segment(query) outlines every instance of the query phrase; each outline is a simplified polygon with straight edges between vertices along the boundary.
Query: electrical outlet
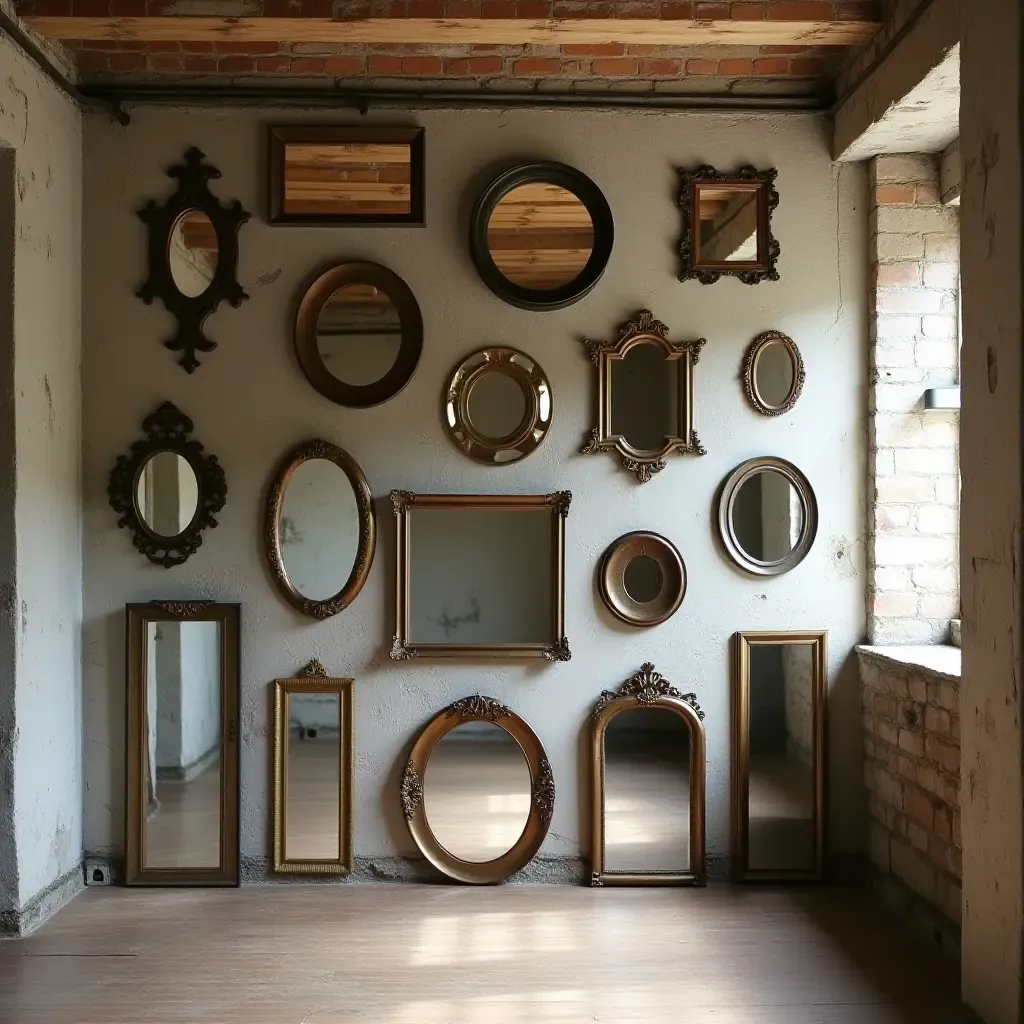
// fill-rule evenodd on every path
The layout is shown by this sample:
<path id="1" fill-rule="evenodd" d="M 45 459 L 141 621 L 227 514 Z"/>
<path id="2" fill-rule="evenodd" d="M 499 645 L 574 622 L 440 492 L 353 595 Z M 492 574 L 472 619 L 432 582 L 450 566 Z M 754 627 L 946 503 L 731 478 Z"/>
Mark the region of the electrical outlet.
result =
<path id="1" fill-rule="evenodd" d="M 111 884 L 110 870 L 107 864 L 97 860 L 88 859 L 84 862 L 85 886 L 107 886 Z"/>

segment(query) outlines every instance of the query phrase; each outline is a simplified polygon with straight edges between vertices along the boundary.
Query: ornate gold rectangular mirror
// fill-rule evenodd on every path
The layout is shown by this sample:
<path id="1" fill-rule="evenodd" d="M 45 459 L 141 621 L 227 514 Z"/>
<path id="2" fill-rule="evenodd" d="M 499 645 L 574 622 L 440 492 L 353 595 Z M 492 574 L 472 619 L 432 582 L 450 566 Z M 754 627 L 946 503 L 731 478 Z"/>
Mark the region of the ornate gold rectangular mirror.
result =
<path id="1" fill-rule="evenodd" d="M 127 798 L 126 885 L 238 885 L 238 811 L 239 605 L 202 601 L 159 601 L 127 605 Z"/>
<path id="2" fill-rule="evenodd" d="M 817 881 L 824 876 L 827 632 L 740 632 L 734 636 L 733 810 L 732 853 L 734 874 L 739 881 Z"/>
<path id="3" fill-rule="evenodd" d="M 352 679 L 328 678 L 322 665 L 314 659 L 299 678 L 275 680 L 274 739 L 273 866 L 275 872 L 314 875 L 343 875 L 351 873 L 353 862 L 352 821 L 353 787 L 353 756 Z"/>
<path id="4" fill-rule="evenodd" d="M 491 658 L 538 657 L 551 661 L 569 661 L 570 651 L 564 632 L 564 526 L 572 495 L 566 491 L 545 495 L 444 495 L 391 491 L 391 498 L 397 522 L 396 627 L 391 653 L 392 659 L 471 656 Z"/>
<path id="5" fill-rule="evenodd" d="M 269 221 L 274 224 L 339 225 L 388 225 L 421 226 L 425 223 L 424 136 L 423 128 L 354 127 L 293 125 L 270 128 L 270 184 Z"/>

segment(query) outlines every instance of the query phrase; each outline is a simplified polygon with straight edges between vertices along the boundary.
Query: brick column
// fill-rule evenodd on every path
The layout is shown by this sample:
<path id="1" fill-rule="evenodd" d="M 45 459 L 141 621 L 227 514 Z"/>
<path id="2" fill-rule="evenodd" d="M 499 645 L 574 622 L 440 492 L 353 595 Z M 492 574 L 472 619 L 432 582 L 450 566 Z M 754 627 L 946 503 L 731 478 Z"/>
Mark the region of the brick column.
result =
<path id="1" fill-rule="evenodd" d="M 955 385 L 958 377 L 958 314 L 959 224 L 957 212 L 940 204 L 938 158 L 924 154 L 875 157 L 871 166 L 870 256 L 873 266 L 869 432 L 868 634 L 871 644 L 934 643 L 948 641 L 949 620 L 959 616 L 959 540 L 958 425 L 956 412 L 923 412 L 923 393 L 927 387 Z"/>

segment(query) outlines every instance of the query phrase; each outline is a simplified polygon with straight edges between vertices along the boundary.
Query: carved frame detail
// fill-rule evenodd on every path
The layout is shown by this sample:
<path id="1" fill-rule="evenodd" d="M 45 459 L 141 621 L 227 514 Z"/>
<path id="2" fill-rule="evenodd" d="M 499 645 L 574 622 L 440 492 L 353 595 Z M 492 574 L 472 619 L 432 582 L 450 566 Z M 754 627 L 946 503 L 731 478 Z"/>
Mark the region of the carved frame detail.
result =
<path id="1" fill-rule="evenodd" d="M 755 410 L 766 416 L 780 416 L 792 410 L 801 394 L 806 380 L 806 373 L 802 357 L 794 341 L 788 336 L 778 331 L 773 330 L 762 333 L 751 343 L 745 354 L 741 371 L 744 391 L 748 401 Z M 781 344 L 786 350 L 793 368 L 793 382 L 789 393 L 780 405 L 770 405 L 763 398 L 757 386 L 756 375 L 758 360 L 767 348 L 774 344 Z"/>

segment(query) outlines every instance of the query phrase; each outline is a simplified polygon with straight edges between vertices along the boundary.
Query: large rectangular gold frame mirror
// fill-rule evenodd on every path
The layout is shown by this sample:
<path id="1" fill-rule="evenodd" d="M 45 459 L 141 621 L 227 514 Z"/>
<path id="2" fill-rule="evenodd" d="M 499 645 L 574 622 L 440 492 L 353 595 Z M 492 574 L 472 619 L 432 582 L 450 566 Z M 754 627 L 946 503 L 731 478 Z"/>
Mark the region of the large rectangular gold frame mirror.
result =
<path id="1" fill-rule="evenodd" d="M 239 605 L 201 601 L 158 601 L 127 605 L 127 745 L 126 884 L 150 886 L 231 886 L 239 884 Z"/>
<path id="2" fill-rule="evenodd" d="M 827 632 L 740 632 L 734 635 L 733 666 L 733 754 L 732 849 L 733 873 L 737 881 L 819 881 L 824 877 L 826 756 Z"/>
<path id="3" fill-rule="evenodd" d="M 567 490 L 545 495 L 446 495 L 391 491 L 397 527 L 396 588 L 396 627 L 390 656 L 396 661 L 421 657 L 542 658 L 551 661 L 568 661 L 571 655 L 564 631 L 564 530 L 572 495 Z"/>
<path id="4" fill-rule="evenodd" d="M 350 875 L 353 865 L 352 815 L 354 760 L 351 679 L 328 678 L 320 662 L 312 661 L 300 677 L 274 681 L 274 729 L 273 868 L 276 873 L 320 875 Z"/>

